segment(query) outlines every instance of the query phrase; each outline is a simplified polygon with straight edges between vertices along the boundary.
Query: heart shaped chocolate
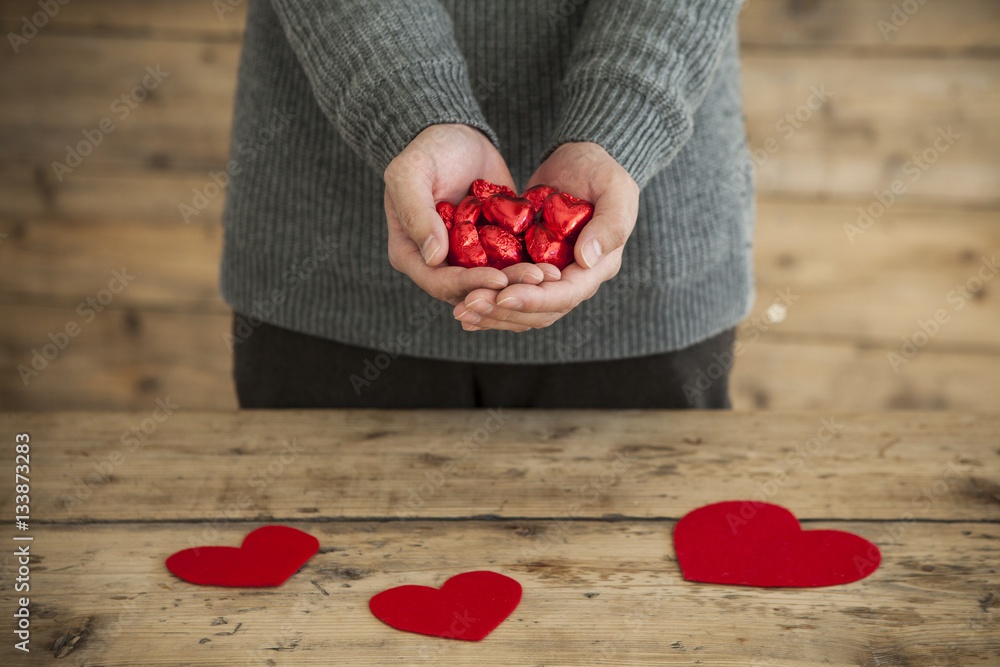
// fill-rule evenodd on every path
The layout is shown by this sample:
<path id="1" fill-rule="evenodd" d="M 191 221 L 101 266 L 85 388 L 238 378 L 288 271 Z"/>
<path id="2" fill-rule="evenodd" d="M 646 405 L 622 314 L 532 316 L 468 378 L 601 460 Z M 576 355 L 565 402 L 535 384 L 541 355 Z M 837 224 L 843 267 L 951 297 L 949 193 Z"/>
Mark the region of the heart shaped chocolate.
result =
<path id="1" fill-rule="evenodd" d="M 529 200 L 510 196 L 503 194 L 496 194 L 483 201 L 481 210 L 484 217 L 490 222 L 505 229 L 515 236 L 523 234 L 532 223 L 532 205 Z"/>
<path id="2" fill-rule="evenodd" d="M 530 200 L 534 214 L 538 214 L 546 198 L 551 194 L 558 192 L 554 187 L 548 185 L 540 184 L 528 189 L 520 197 Z"/>
<path id="3" fill-rule="evenodd" d="M 525 236 L 525 243 L 528 254 L 535 263 L 546 263 L 554 265 L 561 270 L 574 261 L 574 247 L 570 242 L 559 239 L 543 225 L 537 224 L 529 228 Z"/>
<path id="4" fill-rule="evenodd" d="M 470 222 L 478 225 L 481 221 L 481 203 L 479 199 L 471 195 L 465 198 L 457 205 L 454 217 L 454 224 L 460 224 L 464 222 Z"/>
<path id="5" fill-rule="evenodd" d="M 481 201 L 484 201 L 491 196 L 498 194 L 503 194 L 512 197 L 517 197 L 516 193 L 508 187 L 492 183 L 483 179 L 475 179 L 471 185 L 469 194 L 476 197 Z"/>
<path id="6" fill-rule="evenodd" d="M 581 230 L 592 218 L 594 209 L 593 205 L 586 201 L 571 196 L 565 193 L 553 193 L 546 198 L 542 207 L 542 219 L 545 225 L 554 236 L 559 239 L 575 239 Z"/>
<path id="7" fill-rule="evenodd" d="M 470 222 L 461 222 L 457 220 L 449 235 L 448 263 L 452 265 L 469 268 L 487 266 L 488 262 L 487 254 L 480 241 L 479 233 L 474 223 Z"/>
<path id="8" fill-rule="evenodd" d="M 480 242 L 487 254 L 489 267 L 500 269 L 525 261 L 526 255 L 521 241 L 505 229 L 495 225 L 484 225 L 478 229 Z"/>
<path id="9" fill-rule="evenodd" d="M 457 207 L 452 203 L 445 201 L 441 201 L 436 204 L 436 209 L 438 213 L 445 225 L 447 230 L 451 230 L 454 224 L 454 220 Z"/>

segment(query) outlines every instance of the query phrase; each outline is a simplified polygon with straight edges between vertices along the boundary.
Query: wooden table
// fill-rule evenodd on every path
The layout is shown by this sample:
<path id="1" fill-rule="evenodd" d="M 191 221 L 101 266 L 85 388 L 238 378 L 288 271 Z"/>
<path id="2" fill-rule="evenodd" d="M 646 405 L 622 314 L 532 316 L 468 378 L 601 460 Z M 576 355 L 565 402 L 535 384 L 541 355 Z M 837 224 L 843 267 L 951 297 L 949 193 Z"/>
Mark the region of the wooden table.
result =
<path id="1" fill-rule="evenodd" d="M 0 504 L 5 518 L 1 664 L 114 665 L 370 665 L 379 664 L 472 665 L 949 665 L 1000 664 L 1000 415 L 941 413 L 842 414 L 519 411 L 381 411 L 198 413 L 179 408 L 165 412 L 20 414 L 1 417 L 5 456 Z M 849 530 L 876 542 L 884 552 L 882 568 L 862 582 L 820 589 L 761 589 L 684 582 L 670 540 L 676 519 L 701 505 L 727 499 L 763 499 L 787 506 L 806 527 Z M 406 583 L 437 586 L 454 574 L 473 569 L 494 569 L 520 581 L 524 599 L 511 617 L 479 644 L 394 631 L 369 614 L 368 599 L 381 590 Z M 238 545 L 247 532 L 268 522 L 295 526 L 318 537 L 322 550 L 279 589 L 229 589 L 191 585 L 167 572 L 163 560 L 175 550 L 201 544 Z M 14 535 L 32 535 L 30 569 L 31 654 L 13 650 L 12 619 L 16 608 Z M 31 522 L 27 534 L 13 530 L 14 433 L 31 435 Z"/>

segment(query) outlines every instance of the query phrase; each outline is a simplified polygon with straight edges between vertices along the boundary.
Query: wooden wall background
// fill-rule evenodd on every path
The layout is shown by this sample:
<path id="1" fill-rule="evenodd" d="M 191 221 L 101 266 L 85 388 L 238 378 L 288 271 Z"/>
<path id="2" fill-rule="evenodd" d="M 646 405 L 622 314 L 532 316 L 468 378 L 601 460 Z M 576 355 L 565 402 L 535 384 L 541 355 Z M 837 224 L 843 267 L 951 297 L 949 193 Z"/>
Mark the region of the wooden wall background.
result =
<path id="1" fill-rule="evenodd" d="M 1000 278 L 984 268 L 985 281 L 973 280 L 982 260 L 1000 254 L 1000 4 L 995 0 L 750 0 L 741 16 L 748 132 L 753 149 L 773 149 L 757 170 L 760 200 L 756 251 L 760 297 L 754 319 L 743 327 L 732 392 L 737 408 L 825 408 L 842 410 L 896 408 L 997 408 L 1000 391 Z M 222 197 L 217 197 L 192 225 L 184 223 L 177 209 L 227 160 L 231 107 L 245 8 L 242 0 L 87 0 L 68 3 L 16 55 L 6 36 L 0 47 L 0 403 L 4 410 L 149 409 L 160 396 L 194 409 L 235 408 L 227 346 L 228 312 L 216 291 Z M 108 116 L 117 128 L 70 174 L 59 183 L 50 165 Z M 15 369 L 73 320 L 81 331 L 26 387 Z M 843 230 L 896 179 L 904 179 L 907 191 L 851 244 Z M 950 318 L 919 352 L 895 373 L 887 357 L 941 308 Z M 77 304 L 107 287 L 113 270 L 125 267 L 137 277 L 89 324 L 77 312 Z M 123 120 L 111 112 L 111 102 L 139 84 L 149 64 L 171 74 Z M 913 182 L 902 171 L 908 159 L 932 146 L 939 128 L 950 128 L 960 137 Z M 37 0 L 0 1 L 0 35 L 22 31 L 22 18 L 39 12 Z M 808 102 L 813 86 L 832 94 L 791 136 L 779 120 Z M 971 287 L 970 298 L 960 310 L 947 297 L 957 284 Z M 772 307 L 780 289 L 799 297 L 782 314 Z"/>

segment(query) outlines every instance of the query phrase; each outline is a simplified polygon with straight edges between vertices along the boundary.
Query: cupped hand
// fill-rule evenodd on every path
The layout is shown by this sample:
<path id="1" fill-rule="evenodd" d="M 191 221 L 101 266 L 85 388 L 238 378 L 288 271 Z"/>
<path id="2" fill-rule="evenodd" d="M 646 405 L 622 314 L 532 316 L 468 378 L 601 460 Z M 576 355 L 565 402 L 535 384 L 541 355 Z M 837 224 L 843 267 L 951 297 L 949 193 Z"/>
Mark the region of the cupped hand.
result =
<path id="1" fill-rule="evenodd" d="M 635 225 L 639 200 L 639 187 L 625 169 L 601 147 L 593 143 L 564 143 L 543 163 L 530 180 L 528 186 L 544 183 L 594 204 L 594 216 L 581 232 L 575 246 L 575 262 L 563 269 L 558 280 L 550 279 L 557 269 L 550 265 L 538 265 L 549 279 L 530 283 L 526 281 L 492 289 L 487 285 L 471 291 L 455 308 L 453 313 L 466 330 L 495 329 L 522 331 L 550 326 L 597 292 L 601 284 L 617 275 L 620 268 L 623 248 Z"/>
<path id="2" fill-rule="evenodd" d="M 435 208 L 437 201 L 459 202 L 468 192 L 470 183 L 479 178 L 514 188 L 513 179 L 501 155 L 482 132 L 469 126 L 457 124 L 441 124 L 428 127 L 415 137 L 385 170 L 385 206 L 388 228 L 388 252 L 391 265 L 408 276 L 431 296 L 454 305 L 460 304 L 470 292 L 481 288 L 502 289 L 511 283 L 538 284 L 546 278 L 543 268 L 529 264 L 522 264 L 502 270 L 486 267 L 467 268 L 442 265 L 448 254 L 448 233 Z M 553 267 L 548 267 L 551 280 Z"/>

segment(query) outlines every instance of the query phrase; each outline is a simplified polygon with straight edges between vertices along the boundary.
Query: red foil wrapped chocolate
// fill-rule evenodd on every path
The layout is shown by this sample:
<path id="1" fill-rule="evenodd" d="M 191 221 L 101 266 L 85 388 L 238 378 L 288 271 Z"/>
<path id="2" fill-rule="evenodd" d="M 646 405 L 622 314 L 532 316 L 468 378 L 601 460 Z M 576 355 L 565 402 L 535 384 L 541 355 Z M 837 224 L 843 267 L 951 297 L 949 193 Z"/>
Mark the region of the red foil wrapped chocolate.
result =
<path id="1" fill-rule="evenodd" d="M 501 269 L 520 262 L 550 263 L 561 270 L 573 262 L 575 242 L 584 226 L 593 218 L 594 207 L 591 203 L 543 184 L 528 189 L 520 197 L 507 187 L 478 179 L 470 185 L 470 194 L 456 205 L 438 201 L 437 210 L 449 231 L 449 245 L 448 262 L 453 265 L 467 267 L 489 266 Z"/>

